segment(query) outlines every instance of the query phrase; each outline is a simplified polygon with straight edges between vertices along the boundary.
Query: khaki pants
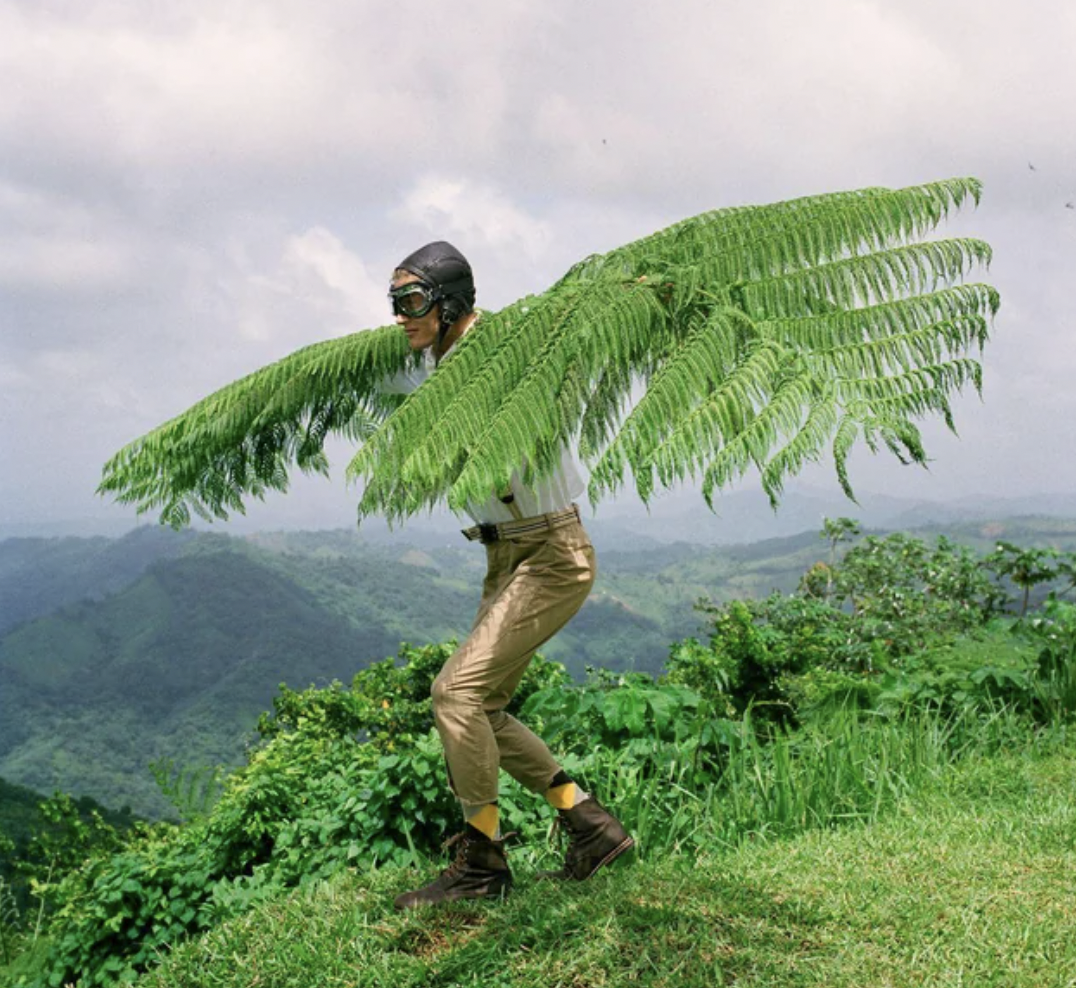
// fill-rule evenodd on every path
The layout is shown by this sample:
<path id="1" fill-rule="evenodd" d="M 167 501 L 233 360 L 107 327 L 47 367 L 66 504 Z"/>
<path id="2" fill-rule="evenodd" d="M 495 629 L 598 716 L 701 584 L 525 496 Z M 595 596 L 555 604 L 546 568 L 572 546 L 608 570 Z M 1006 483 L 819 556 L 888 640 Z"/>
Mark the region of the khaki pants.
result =
<path id="1" fill-rule="evenodd" d="M 498 799 L 498 771 L 501 767 L 532 792 L 544 792 L 560 768 L 543 741 L 519 721 L 503 712 L 536 650 L 565 625 L 583 603 L 594 582 L 596 568 L 594 552 L 586 532 L 577 520 L 562 527 L 498 541 L 486 545 L 488 569 L 479 610 L 471 633 L 444 666 L 432 686 L 434 718 L 444 746 L 452 787 L 462 803 L 476 806 Z"/>

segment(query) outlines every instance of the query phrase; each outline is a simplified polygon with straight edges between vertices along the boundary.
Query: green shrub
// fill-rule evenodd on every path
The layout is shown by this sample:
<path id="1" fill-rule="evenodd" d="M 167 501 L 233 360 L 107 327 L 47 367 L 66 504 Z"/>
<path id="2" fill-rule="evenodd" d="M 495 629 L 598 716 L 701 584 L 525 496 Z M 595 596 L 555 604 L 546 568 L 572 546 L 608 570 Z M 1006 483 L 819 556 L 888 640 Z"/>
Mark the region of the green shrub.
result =
<path id="1" fill-rule="evenodd" d="M 437 674 L 456 649 L 457 642 L 449 642 L 416 648 L 404 642 L 397 655 L 371 664 L 355 675 L 349 689 L 336 682 L 327 689 L 317 688 L 297 692 L 281 685 L 278 696 L 273 699 L 273 713 L 259 718 L 258 729 L 263 738 L 272 738 L 282 732 L 311 728 L 335 737 L 356 735 L 391 750 L 393 742 L 410 740 L 426 735 L 433 725 L 430 689 Z M 539 654 L 532 660 L 507 709 L 509 713 L 517 713 L 530 695 L 537 690 L 571 682 L 563 664 L 548 660 Z"/>
<path id="2" fill-rule="evenodd" d="M 881 538 L 872 536 L 851 548 L 842 559 L 834 580 L 833 601 L 850 608 L 855 620 L 854 627 L 858 641 L 874 645 L 889 660 L 897 659 L 981 625 L 999 610 L 1005 596 L 991 579 L 982 561 L 967 547 L 940 536 L 932 546 L 901 532 Z"/>
<path id="3" fill-rule="evenodd" d="M 1021 625 L 1038 649 L 1033 687 L 1035 698 L 1045 720 L 1052 721 L 1071 720 L 1076 713 L 1076 605 L 1056 599 L 1045 601 L 1042 611 Z"/>
<path id="4" fill-rule="evenodd" d="M 776 593 L 762 600 L 735 601 L 719 606 L 700 601 L 697 608 L 709 617 L 710 631 L 707 646 L 691 638 L 672 646 L 664 681 L 689 687 L 709 702 L 714 710 L 730 716 L 740 716 L 750 708 L 756 718 L 781 723 L 797 722 L 800 703 L 824 704 L 822 672 L 843 673 L 828 680 L 836 694 L 859 693 L 851 688 L 857 674 L 872 666 L 871 646 L 859 639 L 852 616 L 818 599 Z"/>
<path id="5" fill-rule="evenodd" d="M 876 678 L 873 703 L 880 712 L 892 713 L 930 707 L 949 715 L 962 711 L 978 711 L 986 717 L 1003 707 L 1028 718 L 1029 727 L 1070 721 L 1076 710 L 1076 606 L 1058 601 L 1047 601 L 1042 610 L 1029 619 L 1013 622 L 999 620 L 971 635 L 962 636 L 905 658 Z"/>
<path id="6" fill-rule="evenodd" d="M 659 685 L 644 674 L 630 674 L 613 682 L 597 680 L 582 686 L 557 686 L 538 691 L 530 696 L 523 707 L 522 716 L 543 734 L 548 743 L 562 751 L 584 751 L 596 745 L 618 749 L 631 740 L 641 738 L 658 741 L 682 739 L 693 731 L 702 699 L 694 690 L 678 685 Z"/>
<path id="7" fill-rule="evenodd" d="M 0 964 L 6 966 L 11 964 L 14 958 L 22 949 L 23 922 L 13 890 L 4 879 L 0 876 Z M 0 853 L 8 854 L 14 846 L 0 835 Z"/>

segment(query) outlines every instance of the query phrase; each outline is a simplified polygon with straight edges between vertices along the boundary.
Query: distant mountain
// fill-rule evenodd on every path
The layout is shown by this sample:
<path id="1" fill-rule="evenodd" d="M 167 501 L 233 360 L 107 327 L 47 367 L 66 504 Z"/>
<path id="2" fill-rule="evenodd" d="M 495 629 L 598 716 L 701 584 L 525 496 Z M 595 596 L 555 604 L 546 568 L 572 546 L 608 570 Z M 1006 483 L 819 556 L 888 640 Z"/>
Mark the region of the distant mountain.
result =
<path id="1" fill-rule="evenodd" d="M 879 531 L 934 530 L 960 523 L 999 521 L 1024 516 L 1058 519 L 1076 519 L 1076 495 L 1042 495 L 1008 498 L 985 495 L 948 502 L 931 502 L 873 494 L 864 496 L 860 505 L 832 493 L 803 488 L 787 493 L 775 511 L 762 491 L 744 491 L 715 497 L 713 512 L 707 511 L 696 491 L 682 490 L 655 499 L 649 512 L 628 498 L 601 507 L 596 517 L 588 523 L 597 545 L 626 541 L 642 544 L 683 541 L 707 545 L 742 544 L 820 530 L 825 518 L 849 517 L 859 521 L 864 528 Z"/>
<path id="2" fill-rule="evenodd" d="M 84 599 L 100 600 L 128 585 L 156 561 L 177 556 L 193 536 L 191 532 L 175 533 L 170 530 L 145 526 L 129 532 L 121 538 L 11 538 L 0 542 L 0 636 L 23 621 L 50 613 L 58 607 Z"/>
<path id="3" fill-rule="evenodd" d="M 603 501 L 595 514 L 583 503 L 584 516 L 599 548 L 616 548 L 619 541 L 638 546 L 680 541 L 711 545 L 743 543 L 819 530 L 823 517 L 852 517 L 870 529 L 899 530 L 950 524 L 958 521 L 993 520 L 1025 516 L 1076 518 L 1076 493 L 1047 493 L 1002 497 L 987 493 L 946 501 L 931 501 L 862 491 L 859 505 L 846 499 L 833 485 L 815 489 L 801 480 L 791 484 L 775 512 L 760 489 L 744 489 L 716 496 L 713 513 L 707 509 L 698 491 L 690 486 L 659 494 L 647 509 L 629 489 L 619 499 Z M 469 524 L 442 508 L 430 514 L 417 516 L 391 529 L 381 518 L 365 519 L 359 531 L 364 542 L 391 546 L 406 543 L 422 548 L 445 548 L 459 545 L 459 529 Z M 131 526 L 110 513 L 106 517 L 80 520 L 0 523 L 0 538 L 80 536 L 119 536 Z M 273 526 L 292 533 L 320 527 L 294 512 L 280 510 L 267 516 L 278 520 L 269 525 L 241 516 L 212 530 L 244 538 Z M 322 516 L 341 518 L 339 509 Z"/>
<path id="4" fill-rule="evenodd" d="M 181 751 L 187 761 L 209 764 L 234 762 L 258 713 L 269 707 L 279 682 L 300 686 L 348 678 L 371 659 L 396 652 L 399 634 L 376 622 L 352 622 L 327 611 L 309 589 L 246 553 L 225 548 L 157 560 L 124 589 L 101 600 L 86 599 L 15 627 L 0 640 L 0 775 L 48 791 L 54 788 L 109 797 L 114 806 L 128 802 L 145 812 L 163 811 L 145 767 L 150 760 Z"/>

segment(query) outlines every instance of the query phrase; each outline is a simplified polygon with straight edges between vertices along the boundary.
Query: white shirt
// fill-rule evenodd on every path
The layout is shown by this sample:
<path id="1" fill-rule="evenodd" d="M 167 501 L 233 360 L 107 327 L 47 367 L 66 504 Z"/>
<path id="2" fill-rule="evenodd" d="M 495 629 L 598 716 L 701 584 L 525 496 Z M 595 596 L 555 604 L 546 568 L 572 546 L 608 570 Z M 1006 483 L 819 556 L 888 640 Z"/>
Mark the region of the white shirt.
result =
<path id="1" fill-rule="evenodd" d="M 510 487 L 517 514 L 494 493 L 485 503 L 469 502 L 465 511 L 477 523 L 500 523 L 563 510 L 584 493 L 585 485 L 570 451 L 565 447 L 561 452 L 560 462 L 549 475 L 531 487 L 523 486 L 524 465 L 512 473 Z M 422 351 L 421 358 L 417 365 L 405 369 L 382 382 L 379 389 L 384 393 L 401 394 L 412 393 L 436 371 L 437 363 L 432 346 Z M 451 346 L 442 359 L 447 359 L 452 350 Z"/>

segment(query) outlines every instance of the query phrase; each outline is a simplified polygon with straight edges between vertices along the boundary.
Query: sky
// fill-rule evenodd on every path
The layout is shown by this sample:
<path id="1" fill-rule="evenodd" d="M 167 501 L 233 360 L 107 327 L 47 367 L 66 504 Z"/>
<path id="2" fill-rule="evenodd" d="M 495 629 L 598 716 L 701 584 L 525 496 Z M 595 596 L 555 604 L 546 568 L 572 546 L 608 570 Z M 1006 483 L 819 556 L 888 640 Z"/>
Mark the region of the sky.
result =
<path id="1" fill-rule="evenodd" d="M 450 239 L 473 261 L 481 304 L 493 309 L 551 284 L 571 263 L 708 209 L 870 186 L 901 186 L 971 174 L 985 183 L 983 202 L 939 231 L 984 238 L 995 248 L 989 279 L 1003 302 L 984 356 L 984 399 L 971 394 L 955 403 L 959 437 L 928 424 L 929 470 L 903 468 L 895 459 L 856 455 L 852 479 L 862 500 L 875 493 L 941 500 L 981 493 L 1019 495 L 1076 491 L 1076 327 L 1070 302 L 1076 267 L 1076 8 L 1069 0 L 749 0 L 667 0 L 662 5 L 609 0 L 453 0 L 376 4 L 359 0 L 0 0 L 0 526 L 74 519 L 136 520 L 132 510 L 94 495 L 102 464 L 113 452 L 209 392 L 308 343 L 387 323 L 386 282 L 396 262 L 429 239 Z M 251 524 L 322 528 L 352 525 L 357 494 L 342 481 L 346 450 L 334 448 L 335 478 L 305 482 L 251 511 Z M 831 467 L 807 471 L 803 482 L 835 492 Z"/>

